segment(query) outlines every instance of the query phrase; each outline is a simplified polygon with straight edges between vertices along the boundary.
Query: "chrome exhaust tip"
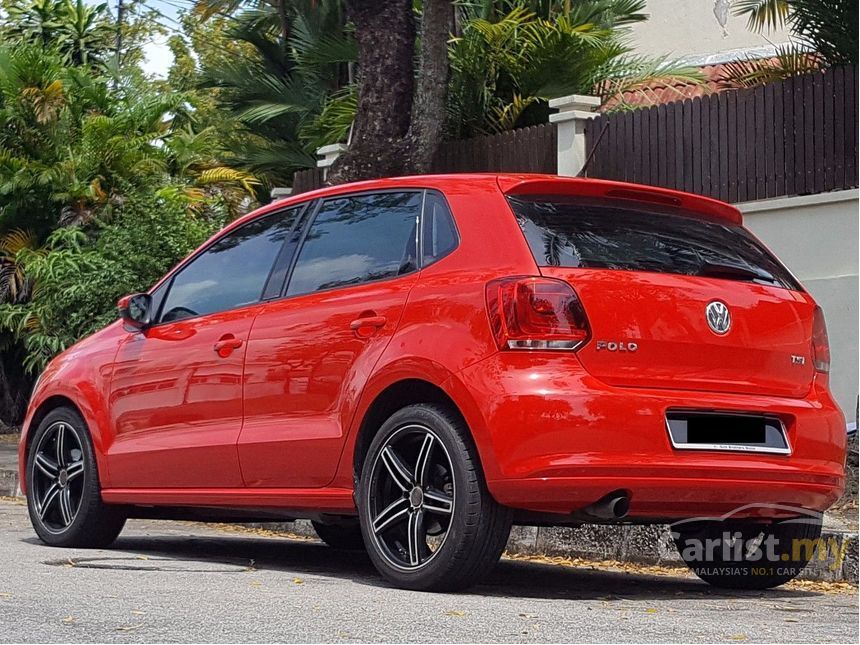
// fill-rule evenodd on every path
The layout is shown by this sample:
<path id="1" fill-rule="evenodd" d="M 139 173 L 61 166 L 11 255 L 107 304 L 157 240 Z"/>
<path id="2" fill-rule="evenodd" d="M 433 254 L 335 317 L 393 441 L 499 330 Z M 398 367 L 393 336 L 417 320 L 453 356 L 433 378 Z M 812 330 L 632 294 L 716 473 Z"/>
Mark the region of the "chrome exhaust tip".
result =
<path id="1" fill-rule="evenodd" d="M 629 514 L 630 504 L 629 496 L 624 491 L 619 491 L 608 495 L 582 510 L 582 514 L 601 520 L 621 520 Z"/>

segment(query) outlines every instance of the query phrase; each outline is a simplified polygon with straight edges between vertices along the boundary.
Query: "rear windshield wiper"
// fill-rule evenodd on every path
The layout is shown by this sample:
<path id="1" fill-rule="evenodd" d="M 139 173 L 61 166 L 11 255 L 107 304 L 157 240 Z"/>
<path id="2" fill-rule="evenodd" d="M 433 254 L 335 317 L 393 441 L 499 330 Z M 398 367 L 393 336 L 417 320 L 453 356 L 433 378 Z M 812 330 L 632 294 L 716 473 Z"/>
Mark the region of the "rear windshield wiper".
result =
<path id="1" fill-rule="evenodd" d="M 771 274 L 763 270 L 758 270 L 753 268 L 735 264 L 705 261 L 700 265 L 699 274 L 703 276 L 718 277 L 728 279 L 751 280 L 763 280 L 775 284 L 779 284 L 779 281 Z"/>

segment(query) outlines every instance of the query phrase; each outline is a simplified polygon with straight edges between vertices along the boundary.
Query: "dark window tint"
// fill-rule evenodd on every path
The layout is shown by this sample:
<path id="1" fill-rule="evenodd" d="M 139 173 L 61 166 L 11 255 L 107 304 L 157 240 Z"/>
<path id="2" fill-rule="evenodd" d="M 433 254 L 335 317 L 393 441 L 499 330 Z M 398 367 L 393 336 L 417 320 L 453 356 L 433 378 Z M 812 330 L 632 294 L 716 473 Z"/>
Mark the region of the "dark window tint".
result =
<path id="1" fill-rule="evenodd" d="M 161 322 L 166 322 L 230 309 L 255 302 L 259 300 L 275 259 L 292 227 L 300 209 L 296 208 L 257 219 L 222 237 L 178 273 L 174 278 L 162 308 Z"/>
<path id="2" fill-rule="evenodd" d="M 509 199 L 538 265 L 645 271 L 706 276 L 773 284 L 795 289 L 800 288 L 785 268 L 742 227 L 713 222 L 651 209 L 647 205 L 640 209 L 603 203 L 557 198 L 539 198 L 532 200 Z"/>
<path id="3" fill-rule="evenodd" d="M 457 246 L 457 234 L 452 215 L 443 196 L 433 191 L 427 191 L 425 200 L 423 215 L 423 257 L 422 264 L 426 265 L 447 254 Z"/>
<path id="4" fill-rule="evenodd" d="M 361 283 L 408 273 L 416 268 L 416 229 L 423 195 L 419 192 L 358 195 L 333 199 L 323 203 L 312 224 L 300 251 L 297 263 L 289 282 L 288 296 Z"/>

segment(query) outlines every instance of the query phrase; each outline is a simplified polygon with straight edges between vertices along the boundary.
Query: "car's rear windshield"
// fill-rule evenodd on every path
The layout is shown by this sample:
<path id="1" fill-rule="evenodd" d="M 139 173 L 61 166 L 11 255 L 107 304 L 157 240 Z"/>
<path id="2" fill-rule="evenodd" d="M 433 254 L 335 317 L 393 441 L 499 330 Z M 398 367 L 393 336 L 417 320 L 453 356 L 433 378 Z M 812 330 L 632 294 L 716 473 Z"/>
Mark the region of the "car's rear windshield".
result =
<path id="1" fill-rule="evenodd" d="M 673 213 L 659 207 L 633 206 L 611 202 L 551 196 L 510 197 L 509 201 L 538 265 L 656 272 L 714 277 L 773 285 L 800 291 L 800 286 L 787 270 L 743 227 Z"/>

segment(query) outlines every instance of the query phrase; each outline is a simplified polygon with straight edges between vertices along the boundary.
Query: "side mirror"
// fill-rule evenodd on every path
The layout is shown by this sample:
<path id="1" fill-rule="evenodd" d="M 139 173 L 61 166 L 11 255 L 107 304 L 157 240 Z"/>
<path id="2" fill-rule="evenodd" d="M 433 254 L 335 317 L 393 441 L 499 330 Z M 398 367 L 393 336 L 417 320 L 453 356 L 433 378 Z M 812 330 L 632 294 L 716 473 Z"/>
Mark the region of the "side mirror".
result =
<path id="1" fill-rule="evenodd" d="M 119 316 L 127 327 L 137 330 L 141 330 L 149 326 L 151 322 L 151 311 L 152 299 L 150 295 L 145 293 L 140 293 L 122 297 L 118 302 Z"/>

